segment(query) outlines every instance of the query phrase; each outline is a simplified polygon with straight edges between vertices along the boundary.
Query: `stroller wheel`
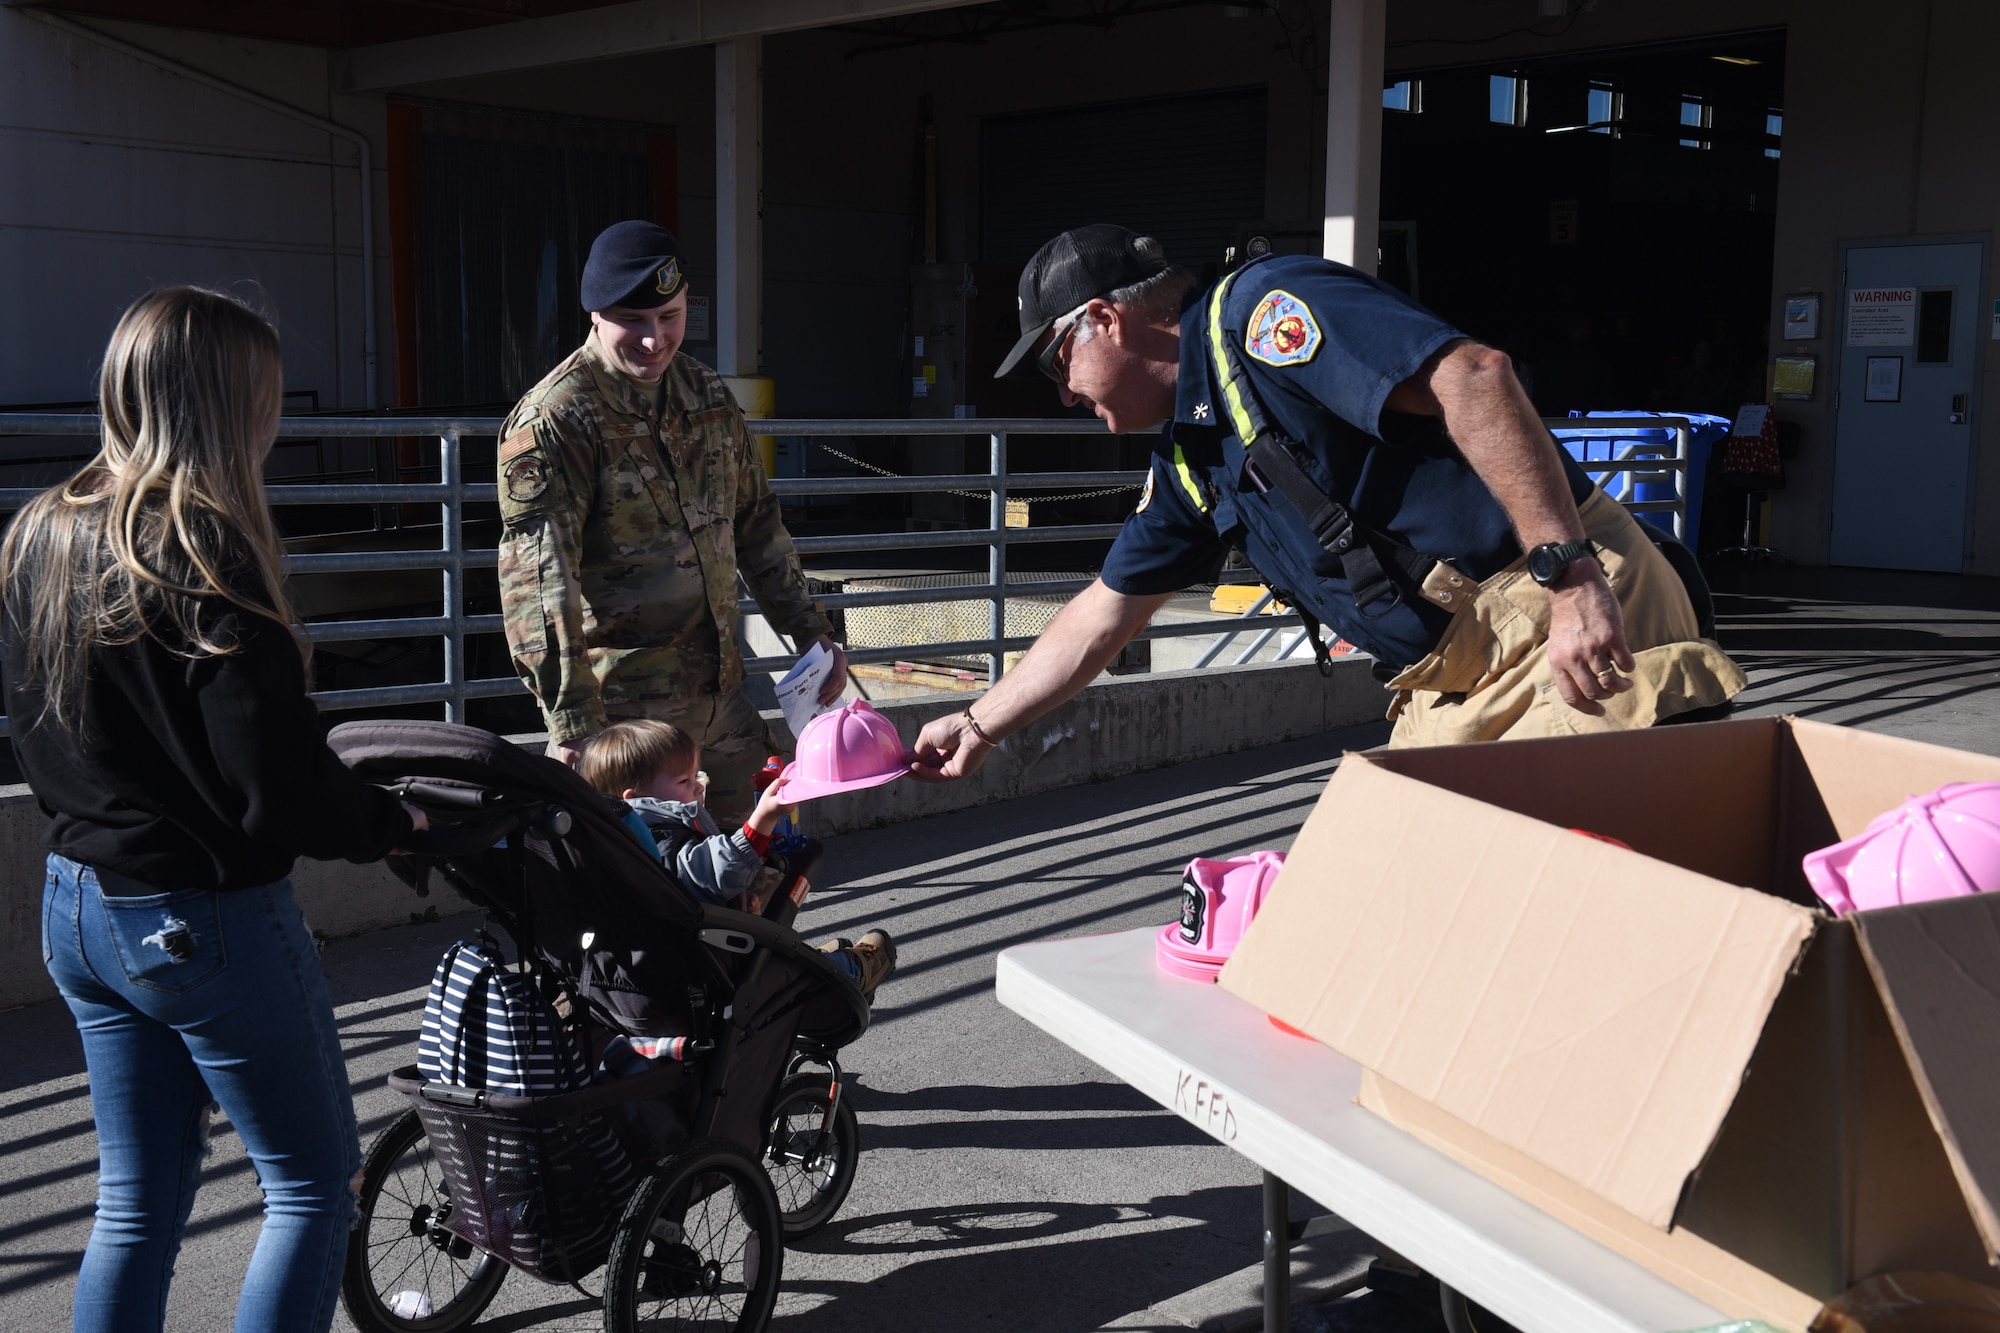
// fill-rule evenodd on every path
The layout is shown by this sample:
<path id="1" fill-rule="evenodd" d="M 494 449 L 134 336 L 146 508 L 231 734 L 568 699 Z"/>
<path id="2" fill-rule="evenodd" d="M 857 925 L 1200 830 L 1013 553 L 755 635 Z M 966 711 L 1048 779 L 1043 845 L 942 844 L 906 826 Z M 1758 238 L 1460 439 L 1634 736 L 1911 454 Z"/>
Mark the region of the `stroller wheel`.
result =
<path id="1" fill-rule="evenodd" d="M 628 1204 L 613 1241 L 606 1272 L 604 1293 L 606 1333 L 636 1333 L 641 1329 L 670 1329 L 692 1333 L 760 1333 L 770 1318 L 780 1278 L 783 1244 L 777 1202 L 766 1174 L 738 1145 L 711 1137 L 694 1142 L 665 1160 L 639 1187 Z"/>
<path id="2" fill-rule="evenodd" d="M 357 1225 L 351 1234 L 342 1277 L 342 1305 L 361 1333 L 451 1333 L 474 1322 L 492 1301 L 506 1275 L 507 1264 L 476 1249 L 444 1228 L 454 1206 L 418 1115 L 413 1109 L 392 1122 L 375 1140 L 364 1158 Z"/>
<path id="3" fill-rule="evenodd" d="M 782 1081 L 773 1104 L 764 1163 L 779 1201 L 781 1226 L 788 1243 L 816 1233 L 834 1218 L 847 1196 L 856 1172 L 860 1150 L 858 1124 L 850 1102 L 844 1096 L 834 1107 L 830 1124 L 827 1117 L 831 1078 L 822 1074 L 799 1073 Z"/>

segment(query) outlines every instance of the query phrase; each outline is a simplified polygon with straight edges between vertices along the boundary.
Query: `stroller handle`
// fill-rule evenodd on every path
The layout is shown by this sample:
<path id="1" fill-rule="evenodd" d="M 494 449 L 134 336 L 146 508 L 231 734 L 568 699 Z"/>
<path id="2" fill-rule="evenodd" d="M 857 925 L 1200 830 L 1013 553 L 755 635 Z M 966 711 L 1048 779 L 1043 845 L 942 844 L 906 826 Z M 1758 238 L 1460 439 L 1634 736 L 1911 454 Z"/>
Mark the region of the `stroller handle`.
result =
<path id="1" fill-rule="evenodd" d="M 390 787 L 391 792 L 401 798 L 426 806 L 472 810 L 489 809 L 504 803 L 505 798 L 501 793 L 488 789 L 445 785 L 417 780 L 405 780 Z"/>

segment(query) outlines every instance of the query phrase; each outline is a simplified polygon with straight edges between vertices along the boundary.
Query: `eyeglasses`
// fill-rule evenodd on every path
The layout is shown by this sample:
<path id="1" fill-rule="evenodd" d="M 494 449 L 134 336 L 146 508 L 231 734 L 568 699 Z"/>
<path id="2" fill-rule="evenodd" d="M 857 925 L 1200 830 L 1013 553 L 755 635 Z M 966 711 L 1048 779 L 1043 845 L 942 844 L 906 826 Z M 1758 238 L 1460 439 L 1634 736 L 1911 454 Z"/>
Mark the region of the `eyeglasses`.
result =
<path id="1" fill-rule="evenodd" d="M 1052 327 L 1053 337 L 1037 357 L 1037 365 L 1044 375 L 1059 385 L 1066 384 L 1067 368 L 1060 358 L 1080 322 L 1090 302 L 1085 303 L 1055 321 Z"/>

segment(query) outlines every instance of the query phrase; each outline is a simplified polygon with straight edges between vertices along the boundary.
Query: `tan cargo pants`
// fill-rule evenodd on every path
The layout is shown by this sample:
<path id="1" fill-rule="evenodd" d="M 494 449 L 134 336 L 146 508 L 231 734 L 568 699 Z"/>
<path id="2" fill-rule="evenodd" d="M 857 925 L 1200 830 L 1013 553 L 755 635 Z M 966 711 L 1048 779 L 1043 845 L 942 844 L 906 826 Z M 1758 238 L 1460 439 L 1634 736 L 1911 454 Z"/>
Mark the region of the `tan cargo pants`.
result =
<path id="1" fill-rule="evenodd" d="M 1700 638 L 1696 617 L 1678 575 L 1623 505 L 1595 489 L 1580 508 L 1587 538 L 1597 544 L 1605 574 L 1622 607 L 1626 640 L 1636 662 L 1630 689 L 1602 702 L 1604 713 L 1597 717 L 1568 707 L 1557 691 L 1545 648 L 1550 624 L 1550 596 L 1527 574 L 1525 557 L 1480 584 L 1474 597 L 1462 605 L 1432 654 L 1397 676 L 1388 687 L 1397 693 L 1387 714 L 1395 723 L 1390 747 L 1449 744 L 1505 738 L 1545 737 L 1646 727 L 1675 714 L 1721 704 L 1746 688 L 1744 673 L 1713 641 Z"/>

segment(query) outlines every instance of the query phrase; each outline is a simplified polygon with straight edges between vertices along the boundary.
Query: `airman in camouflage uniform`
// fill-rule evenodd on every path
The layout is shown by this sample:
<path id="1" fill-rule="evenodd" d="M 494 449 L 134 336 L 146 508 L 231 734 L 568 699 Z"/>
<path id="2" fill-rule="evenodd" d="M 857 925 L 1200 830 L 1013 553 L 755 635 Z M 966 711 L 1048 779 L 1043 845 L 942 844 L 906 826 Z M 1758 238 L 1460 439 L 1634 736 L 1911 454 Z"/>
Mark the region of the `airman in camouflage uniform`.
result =
<path id="1" fill-rule="evenodd" d="M 751 779 L 777 745 L 742 689 L 744 671 L 736 640 L 738 571 L 774 629 L 805 645 L 831 632 L 830 621 L 812 599 L 742 414 L 719 375 L 691 358 L 670 354 L 658 381 L 636 380 L 620 368 L 601 321 L 583 345 L 524 396 L 501 429 L 499 496 L 504 528 L 499 550 L 499 579 L 508 643 L 516 668 L 542 708 L 553 750 L 586 740 L 612 721 L 646 717 L 671 722 L 702 744 L 711 808 L 724 822 L 746 817 L 755 798 Z"/>

